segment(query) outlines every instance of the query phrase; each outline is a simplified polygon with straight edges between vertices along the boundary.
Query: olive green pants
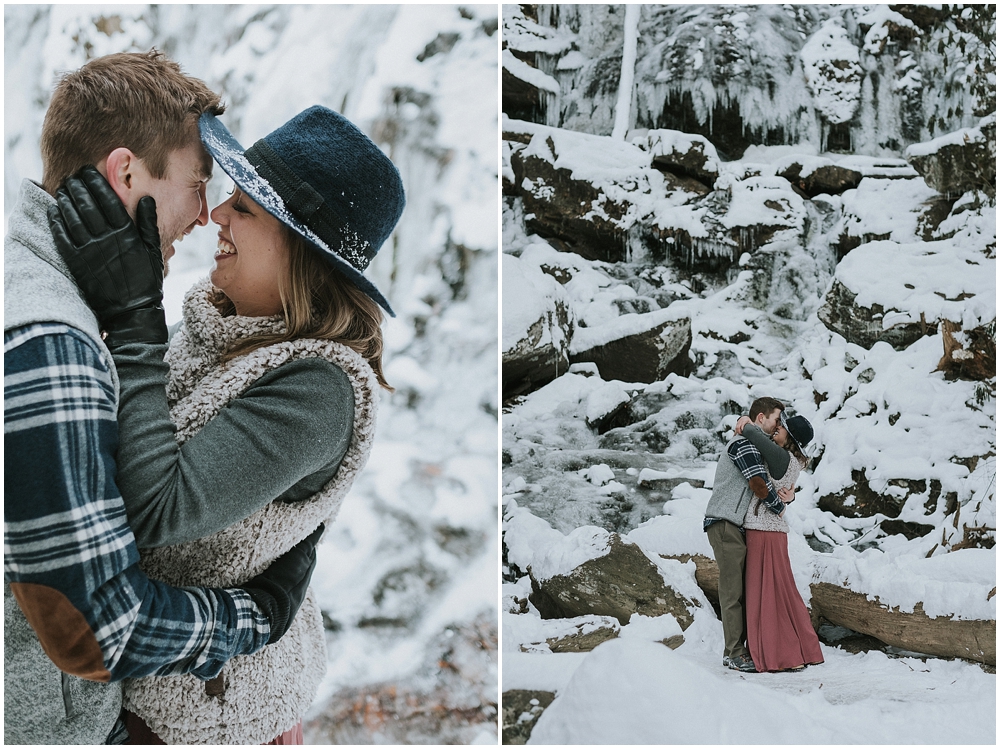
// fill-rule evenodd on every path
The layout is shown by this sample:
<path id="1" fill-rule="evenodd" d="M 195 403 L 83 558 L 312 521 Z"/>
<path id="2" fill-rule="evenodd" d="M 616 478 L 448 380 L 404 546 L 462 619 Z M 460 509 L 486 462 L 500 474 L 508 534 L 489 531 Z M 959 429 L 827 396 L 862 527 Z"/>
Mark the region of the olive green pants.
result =
<path id="1" fill-rule="evenodd" d="M 719 570 L 719 597 L 725 644 L 724 655 L 731 658 L 743 655 L 750 657 L 745 643 L 746 633 L 744 602 L 744 573 L 746 553 L 745 537 L 737 525 L 725 520 L 720 520 L 710 525 L 707 531 L 708 539 L 713 549 Z"/>

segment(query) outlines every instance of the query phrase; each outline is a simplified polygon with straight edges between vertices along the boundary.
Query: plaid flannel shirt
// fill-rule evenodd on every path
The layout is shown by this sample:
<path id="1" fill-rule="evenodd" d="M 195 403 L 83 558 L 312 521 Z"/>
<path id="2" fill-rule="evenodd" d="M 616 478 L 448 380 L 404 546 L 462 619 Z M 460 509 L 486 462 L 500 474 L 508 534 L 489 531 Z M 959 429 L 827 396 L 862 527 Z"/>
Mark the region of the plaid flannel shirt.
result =
<path id="1" fill-rule="evenodd" d="M 103 667 L 75 674 L 100 681 L 115 681 L 128 677 L 189 673 L 204 679 L 214 678 L 231 656 L 256 652 L 268 642 L 271 624 L 244 590 L 236 589 L 176 588 L 148 579 L 138 566 L 139 555 L 114 478 L 117 443 L 116 399 L 110 372 L 93 341 L 71 326 L 44 322 L 5 333 L 5 459 L 4 576 L 12 591 L 62 605 L 58 610 L 72 619 L 80 612 L 90 633 L 77 621 L 86 641 L 92 633 L 103 658 Z M 50 615 L 30 620 L 47 652 L 63 670 L 74 672 L 54 657 L 49 645 L 66 651 L 66 630 L 48 629 Z M 66 608 L 60 594 L 73 606 Z"/>
<path id="2" fill-rule="evenodd" d="M 731 443 L 727 449 L 729 455 L 733 462 L 748 481 L 755 477 L 760 477 L 765 481 L 768 491 L 767 497 L 760 500 L 775 514 L 779 515 L 785 510 L 785 504 L 778 496 L 768 474 L 762 454 L 747 438 L 739 438 Z"/>

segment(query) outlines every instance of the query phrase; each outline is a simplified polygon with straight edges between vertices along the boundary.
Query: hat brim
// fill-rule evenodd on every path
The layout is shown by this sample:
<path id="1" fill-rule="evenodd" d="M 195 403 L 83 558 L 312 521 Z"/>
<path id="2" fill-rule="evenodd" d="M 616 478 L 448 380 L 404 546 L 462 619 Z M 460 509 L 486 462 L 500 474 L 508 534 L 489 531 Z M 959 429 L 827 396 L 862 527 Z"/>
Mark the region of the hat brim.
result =
<path id="1" fill-rule="evenodd" d="M 787 417 L 783 409 L 780 413 L 780 421 L 782 426 L 786 431 L 789 437 L 793 442 L 806 457 L 811 457 L 809 444 L 803 447 L 788 428 Z"/>
<path id="2" fill-rule="evenodd" d="M 246 151 L 219 119 L 205 112 L 199 119 L 199 131 L 202 143 L 219 165 L 244 193 L 270 214 L 292 229 L 317 248 L 328 261 L 352 283 L 373 300 L 392 317 L 396 316 L 388 302 L 375 285 L 291 213 L 280 196 L 267 181 L 262 178 L 245 156 Z"/>

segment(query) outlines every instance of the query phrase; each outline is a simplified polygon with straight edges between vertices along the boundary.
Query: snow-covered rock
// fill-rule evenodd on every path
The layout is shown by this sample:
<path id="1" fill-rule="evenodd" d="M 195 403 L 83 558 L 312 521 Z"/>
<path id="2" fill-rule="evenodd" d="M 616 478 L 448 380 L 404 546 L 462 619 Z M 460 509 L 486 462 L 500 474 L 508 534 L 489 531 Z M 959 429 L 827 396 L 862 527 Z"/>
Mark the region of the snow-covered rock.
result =
<path id="1" fill-rule="evenodd" d="M 870 349 L 877 341 L 885 341 L 897 349 L 904 348 L 923 336 L 936 333 L 941 320 L 950 320 L 970 329 L 985 324 L 995 317 L 995 260 L 952 240 L 901 244 L 886 240 L 869 243 L 852 251 L 838 264 L 834 283 L 819 311 L 819 318 L 831 329 L 850 341 Z"/>
<path id="2" fill-rule="evenodd" d="M 719 159 L 716 149 L 706 137 L 670 130 L 650 130 L 645 137 L 645 146 L 652 156 L 652 166 L 697 179 L 711 190 L 719 174 Z"/>
<path id="3" fill-rule="evenodd" d="M 686 374 L 690 369 L 688 353 L 692 341 L 690 319 L 678 319 L 671 311 L 658 311 L 644 314 L 625 314 L 602 326 L 577 329 L 571 349 L 571 363 L 592 362 L 596 364 L 603 380 L 650 383 L 660 380 L 670 373 Z"/>
<path id="4" fill-rule="evenodd" d="M 863 72 L 859 62 L 859 51 L 850 40 L 840 18 L 835 17 L 828 20 L 807 41 L 800 52 L 806 80 L 818 111 L 826 121 L 832 124 L 839 124 L 851 120 L 859 104 Z"/>
<path id="5" fill-rule="evenodd" d="M 806 197 L 812 198 L 822 194 L 834 195 L 859 186 L 863 175 L 858 171 L 841 166 L 828 159 L 819 157 L 796 156 L 783 159 L 774 165 L 777 175 L 786 179 Z"/>
<path id="6" fill-rule="evenodd" d="M 503 386 L 505 397 L 539 387 L 568 369 L 569 344 L 573 333 L 573 318 L 563 288 L 556 280 L 512 255 L 503 254 L 504 289 L 503 296 L 504 309 L 502 350 Z"/>
<path id="7" fill-rule="evenodd" d="M 906 158 L 930 187 L 943 194 L 955 197 L 972 190 L 983 190 L 995 193 L 996 169 L 996 114 L 985 117 L 976 127 L 958 130 L 930 141 L 909 146 L 906 151 Z"/>

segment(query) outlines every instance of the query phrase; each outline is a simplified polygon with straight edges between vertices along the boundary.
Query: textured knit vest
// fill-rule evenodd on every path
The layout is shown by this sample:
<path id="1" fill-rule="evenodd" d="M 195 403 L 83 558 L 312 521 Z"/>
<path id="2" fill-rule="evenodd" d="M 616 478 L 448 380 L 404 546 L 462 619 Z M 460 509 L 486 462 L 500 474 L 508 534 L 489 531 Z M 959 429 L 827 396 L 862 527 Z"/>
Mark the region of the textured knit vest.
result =
<path id="1" fill-rule="evenodd" d="M 339 343 L 313 339 L 271 344 L 221 365 L 219 357 L 230 342 L 254 333 L 284 331 L 281 318 L 222 317 L 208 300 L 212 289 L 207 279 L 194 287 L 184 299 L 184 327 L 173 337 L 165 359 L 171 368 L 167 393 L 178 442 L 182 444 L 264 374 L 293 359 L 321 357 L 341 368 L 349 377 L 354 392 L 354 427 L 350 445 L 335 476 L 317 494 L 300 502 L 274 502 L 247 518 L 219 532 L 192 542 L 142 551 L 142 568 L 153 578 L 178 586 L 234 587 L 248 581 L 323 522 L 333 519 L 352 483 L 368 459 L 374 435 L 378 385 L 372 368 L 360 355 Z M 288 631 L 279 641 L 254 654 L 233 658 L 223 669 L 224 693 L 208 695 L 205 683 L 189 675 L 144 678 L 126 682 L 125 707 L 139 716 L 166 743 L 207 744 L 265 744 L 298 723 L 311 703 L 326 669 L 325 637 L 320 612 L 311 590 Z"/>

